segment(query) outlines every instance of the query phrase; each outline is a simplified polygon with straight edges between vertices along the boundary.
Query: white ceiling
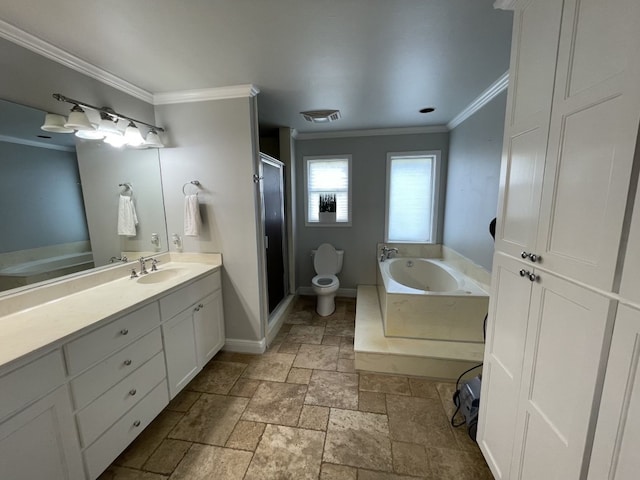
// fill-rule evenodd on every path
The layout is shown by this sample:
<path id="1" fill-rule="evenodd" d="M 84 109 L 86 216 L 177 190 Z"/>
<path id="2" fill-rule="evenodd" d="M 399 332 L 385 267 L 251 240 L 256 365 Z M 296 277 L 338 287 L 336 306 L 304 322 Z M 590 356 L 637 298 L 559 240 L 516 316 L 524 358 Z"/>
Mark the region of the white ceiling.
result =
<path id="1" fill-rule="evenodd" d="M 303 132 L 445 125 L 508 69 L 512 13 L 493 9 L 493 0 L 113 0 L 104 1 L 70 0 L 1 0 L 0 19 L 149 92 L 158 93 L 247 84 L 254 84 L 261 90 L 258 98 L 261 127 L 288 126 Z M 330 125 L 307 124 L 298 113 L 303 110 L 340 108 L 342 119 Z M 418 110 L 431 105 L 437 110 L 424 116 Z"/>

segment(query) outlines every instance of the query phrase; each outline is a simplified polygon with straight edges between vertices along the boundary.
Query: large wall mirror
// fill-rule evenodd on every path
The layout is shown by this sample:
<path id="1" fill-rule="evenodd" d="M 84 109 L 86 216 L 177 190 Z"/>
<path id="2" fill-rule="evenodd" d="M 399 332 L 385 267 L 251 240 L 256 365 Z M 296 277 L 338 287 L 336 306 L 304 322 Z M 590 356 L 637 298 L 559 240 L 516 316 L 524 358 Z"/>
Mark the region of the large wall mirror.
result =
<path id="1" fill-rule="evenodd" d="M 85 270 L 110 264 L 125 256 L 134 259 L 140 256 L 167 251 L 167 236 L 158 149 L 118 149 L 98 141 L 76 139 L 75 135 L 46 132 L 39 130 L 46 112 L 0 99 L 0 221 L 3 226 L 0 238 L 0 292 Z M 132 201 L 138 219 L 133 232 L 118 230 L 119 205 Z M 120 196 L 130 197 L 124 203 Z"/>

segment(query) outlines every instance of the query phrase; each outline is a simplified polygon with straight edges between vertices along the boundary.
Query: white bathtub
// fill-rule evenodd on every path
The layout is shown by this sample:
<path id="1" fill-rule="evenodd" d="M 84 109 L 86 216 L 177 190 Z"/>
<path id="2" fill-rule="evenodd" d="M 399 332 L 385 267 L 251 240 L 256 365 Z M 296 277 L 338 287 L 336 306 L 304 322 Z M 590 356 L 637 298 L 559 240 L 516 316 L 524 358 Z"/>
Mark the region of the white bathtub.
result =
<path id="1" fill-rule="evenodd" d="M 18 287 L 77 272 L 94 267 L 92 252 L 79 252 L 77 253 L 70 253 L 53 257 L 30 261 L 5 267 L 0 270 L 0 290 Z"/>
<path id="2" fill-rule="evenodd" d="M 483 342 L 483 321 L 488 309 L 489 294 L 478 286 L 473 280 L 439 260 L 433 259 L 400 257 L 378 262 L 377 285 L 385 334 L 387 336 L 468 342 Z"/>

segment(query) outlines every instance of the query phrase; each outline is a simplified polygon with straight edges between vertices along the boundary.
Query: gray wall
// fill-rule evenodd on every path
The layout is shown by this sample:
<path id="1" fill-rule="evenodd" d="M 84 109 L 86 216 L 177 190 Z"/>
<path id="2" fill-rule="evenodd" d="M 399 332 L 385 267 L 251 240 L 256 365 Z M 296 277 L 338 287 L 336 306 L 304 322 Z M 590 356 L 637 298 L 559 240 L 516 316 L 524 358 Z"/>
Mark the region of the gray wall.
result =
<path id="1" fill-rule="evenodd" d="M 53 99 L 52 94 L 57 93 L 98 106 L 107 106 L 130 117 L 153 123 L 154 113 L 153 106 L 116 89 L 12 43 L 0 37 L 0 98 L 54 113 L 68 115 L 71 105 Z"/>
<path id="2" fill-rule="evenodd" d="M 0 141 L 0 218 L 5 232 L 0 239 L 0 253 L 89 240 L 75 152 L 70 152 L 11 143 Z"/>
<path id="3" fill-rule="evenodd" d="M 506 90 L 450 132 L 449 166 L 447 178 L 444 235 L 444 244 L 486 269 L 491 270 L 494 248 L 494 244 L 488 229 L 490 221 L 496 216 L 506 101 Z"/>
<path id="4" fill-rule="evenodd" d="M 261 278 L 258 251 L 255 201 L 258 186 L 253 181 L 257 159 L 257 142 L 254 142 L 255 98 L 234 99 L 156 106 L 158 122 L 168 127 L 170 148 L 161 149 L 160 154 L 167 223 L 169 238 L 174 232 L 182 236 L 184 252 L 223 252 L 223 288 L 226 334 L 228 339 L 253 341 L 262 339 L 260 282 Z M 199 196 L 203 225 L 201 235 L 197 237 L 183 237 L 183 184 L 196 179 L 202 184 Z M 171 250 L 177 249 L 171 244 Z"/>
<path id="5" fill-rule="evenodd" d="M 314 273 L 310 252 L 322 243 L 327 242 L 345 251 L 343 269 L 339 276 L 341 288 L 355 288 L 359 284 L 376 284 L 375 267 L 376 243 L 384 241 L 386 170 L 386 157 L 388 152 L 441 150 L 441 186 L 446 180 L 449 133 L 432 134 L 394 135 L 306 140 L 296 140 L 296 176 L 297 208 L 296 271 L 297 287 L 309 287 Z M 306 227 L 304 216 L 304 156 L 334 154 L 352 154 L 352 227 Z M 444 188 L 441 187 L 440 207 L 444 206 Z M 442 225 L 442 214 L 440 214 L 440 225 Z"/>

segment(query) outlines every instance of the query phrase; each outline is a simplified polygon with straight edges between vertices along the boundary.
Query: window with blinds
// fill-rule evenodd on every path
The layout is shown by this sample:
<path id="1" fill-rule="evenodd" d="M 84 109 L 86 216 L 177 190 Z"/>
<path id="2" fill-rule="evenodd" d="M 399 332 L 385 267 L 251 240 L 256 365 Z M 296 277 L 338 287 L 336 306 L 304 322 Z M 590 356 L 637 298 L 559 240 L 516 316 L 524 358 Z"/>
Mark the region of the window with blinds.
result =
<path id="1" fill-rule="evenodd" d="M 385 242 L 434 243 L 436 234 L 437 193 L 439 168 L 439 158 L 440 152 L 410 152 L 387 154 L 387 181 Z"/>
<path id="2" fill-rule="evenodd" d="M 306 221 L 307 225 L 321 224 L 319 216 L 321 199 L 325 205 L 327 199 L 335 198 L 335 225 L 349 226 L 351 222 L 351 155 L 346 155 L 326 157 L 304 157 L 305 165 L 305 179 Z"/>

